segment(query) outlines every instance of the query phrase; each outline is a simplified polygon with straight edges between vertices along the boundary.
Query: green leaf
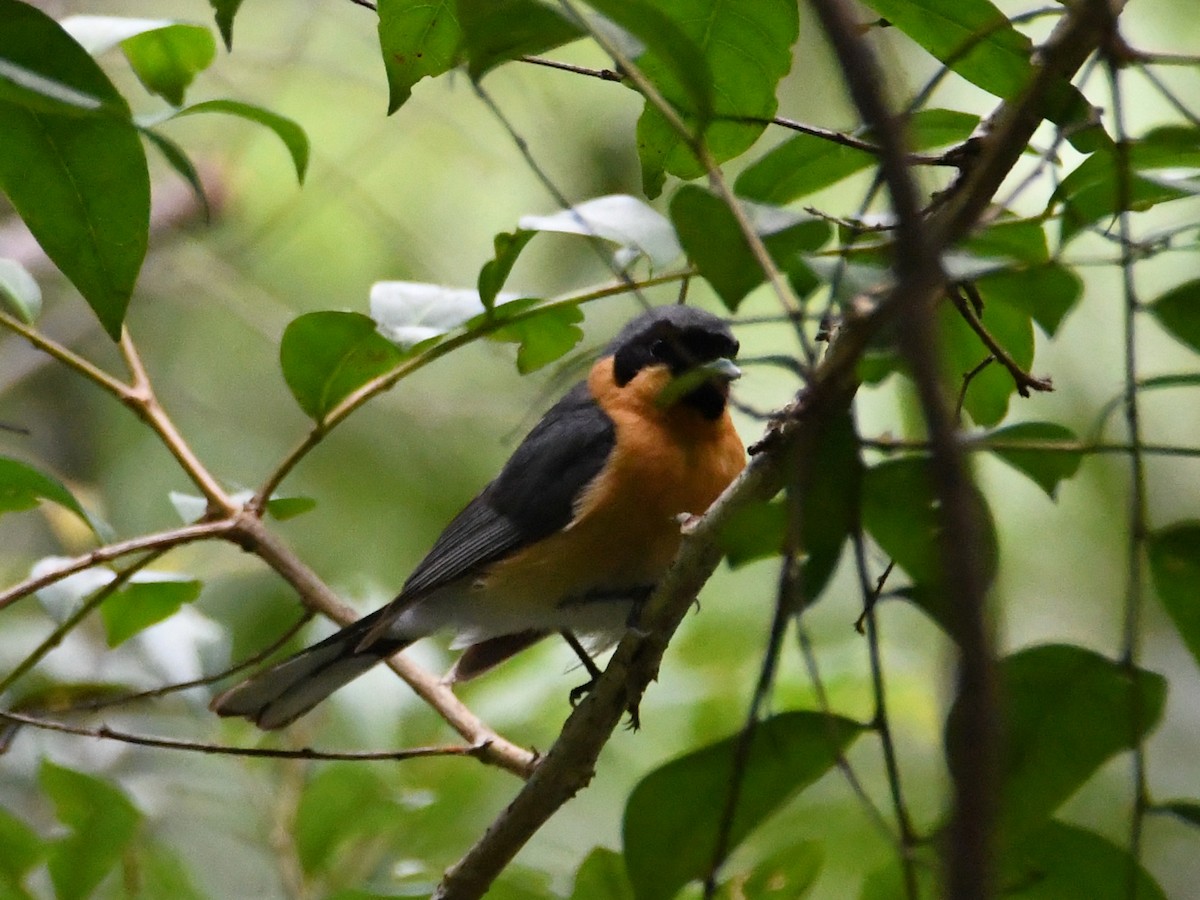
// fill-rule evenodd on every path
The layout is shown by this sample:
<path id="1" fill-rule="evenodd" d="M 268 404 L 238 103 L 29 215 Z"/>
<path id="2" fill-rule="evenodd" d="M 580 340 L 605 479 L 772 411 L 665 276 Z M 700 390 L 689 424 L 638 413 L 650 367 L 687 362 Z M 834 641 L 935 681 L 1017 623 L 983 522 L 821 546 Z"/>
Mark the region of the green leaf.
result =
<path id="1" fill-rule="evenodd" d="M 267 501 L 266 507 L 268 514 L 278 521 L 283 521 L 297 517 L 314 509 L 318 502 L 313 498 L 304 496 L 282 497 L 276 496 Z"/>
<path id="2" fill-rule="evenodd" d="M 214 11 L 215 20 L 227 50 L 232 51 L 233 24 L 234 20 L 243 0 L 209 0 L 210 5 Z"/>
<path id="3" fill-rule="evenodd" d="M 940 328 L 944 370 L 949 384 L 959 387 L 965 374 L 973 369 L 991 353 L 954 306 L 948 303 L 940 305 L 937 315 Z M 975 376 L 970 382 L 962 405 L 975 423 L 987 427 L 993 426 L 1006 417 L 1011 397 L 1016 391 L 1016 385 L 1010 373 L 1001 365 L 993 364 Z M 985 328 L 1009 354 L 1021 369 L 1028 371 L 1033 362 L 1034 338 L 1031 317 L 1027 312 L 1002 302 L 985 303 L 982 321 Z"/>
<path id="4" fill-rule="evenodd" d="M 637 257 L 644 254 L 653 268 L 661 268 L 675 261 L 682 251 L 674 229 L 669 221 L 646 203 L 629 195 L 609 195 L 592 199 L 558 212 L 543 216 L 526 215 L 520 218 L 518 226 L 521 230 L 548 231 L 599 238 L 619 245 L 614 263 L 620 268 L 625 268 Z"/>
<path id="5" fill-rule="evenodd" d="M 517 363 L 518 371 L 524 374 L 537 370 L 562 357 L 581 341 L 584 334 L 578 325 L 584 318 L 581 310 L 574 306 L 548 308 L 493 331 L 490 337 L 500 341 L 518 343 Z M 541 302 L 533 299 L 526 302 L 519 301 L 502 305 L 493 312 L 493 317 L 503 320 L 524 311 L 529 303 Z M 482 324 L 487 315 L 469 324 Z"/>
<path id="6" fill-rule="evenodd" d="M 200 581 L 153 573 L 138 573 L 142 577 L 137 577 L 104 601 L 101 607 L 101 618 L 104 624 L 108 646 L 115 647 L 147 628 L 174 615 L 186 603 L 191 603 L 199 596 L 202 585 Z"/>
<path id="7" fill-rule="evenodd" d="M 0 257 L 0 307 L 5 307 L 21 321 L 26 324 L 33 324 L 41 313 L 42 297 L 39 285 L 24 267 L 16 260 Z"/>
<path id="8" fill-rule="evenodd" d="M 969 236 L 963 246 L 971 253 L 980 257 L 1009 259 L 1031 265 L 1043 265 L 1051 262 L 1044 225 L 1040 219 L 1029 219 L 1009 218 L 992 223 L 980 232 Z"/>
<path id="9" fill-rule="evenodd" d="M 867 5 L 964 79 L 998 97 L 1012 100 L 1022 95 L 1034 74 L 1031 58 L 1032 44 L 1029 38 L 1015 29 L 1004 14 L 988 0 L 863 0 Z M 1089 152 L 1104 143 L 1100 128 L 1080 128 L 1092 119 L 1091 107 L 1077 90 L 1063 79 L 1048 92 L 1043 116 L 1068 129 L 1069 141 L 1082 152 Z"/>
<path id="10" fill-rule="evenodd" d="M 143 128 L 141 133 L 157 148 L 172 168 L 188 183 L 202 210 L 206 222 L 211 221 L 211 210 L 202 180 L 187 154 L 179 145 L 159 133 L 148 128 Z"/>
<path id="11" fill-rule="evenodd" d="M 162 97 L 175 107 L 183 105 L 185 92 L 197 74 L 210 66 L 215 58 L 216 44 L 211 32 L 206 27 L 182 23 L 174 23 L 146 31 L 121 41 L 122 49 L 138 79 L 148 91 Z"/>
<path id="12" fill-rule="evenodd" d="M 83 295 L 109 334 L 116 340 L 146 250 L 149 220 L 149 180 L 145 156 L 126 103 L 91 57 L 47 15 L 17 0 L 0 0 L 0 61 L 34 73 L 69 90 L 98 99 L 105 107 L 106 116 L 55 115 L 0 99 L 0 131 L 5 146 L 0 154 L 0 187 L 49 257 Z"/>
<path id="13" fill-rule="evenodd" d="M 494 258 L 486 263 L 481 269 L 478 278 L 478 291 L 485 310 L 491 310 L 494 306 L 497 295 L 507 279 L 519 255 L 525 246 L 536 235 L 535 231 L 518 230 L 512 233 L 500 233 L 494 236 Z"/>
<path id="14" fill-rule="evenodd" d="M 702 127 L 711 118 L 713 106 L 713 85 L 709 62 L 695 40 L 669 15 L 670 11 L 643 0 L 589 0 L 589 5 L 627 31 L 643 44 L 649 55 L 644 54 L 638 61 L 643 71 L 656 85 L 663 96 L 676 104 L 679 112 L 688 114 Z"/>
<path id="15" fill-rule="evenodd" d="M 1150 535 L 1148 542 L 1148 558 L 1156 592 L 1180 636 L 1196 661 L 1200 665 L 1200 594 L 1196 593 L 1200 581 L 1200 521 L 1190 520 L 1177 522 Z"/>
<path id="16" fill-rule="evenodd" d="M 96 527 L 76 499 L 61 482 L 38 471 L 25 463 L 6 457 L 0 457 L 0 513 L 33 509 L 40 500 L 49 500 L 74 513 L 95 532 Z"/>
<path id="17" fill-rule="evenodd" d="M 338 862 L 339 852 L 348 849 L 352 851 L 365 836 L 376 842 L 404 827 L 404 810 L 391 798 L 395 790 L 375 770 L 350 763 L 335 763 L 319 770 L 305 786 L 296 814 L 294 833 L 296 852 L 305 873 L 311 876 L 333 869 Z"/>
<path id="18" fill-rule="evenodd" d="M 708 191 L 695 185 L 685 185 L 678 190 L 670 203 L 670 213 L 681 243 L 689 258 L 731 311 L 735 311 L 746 295 L 765 280 L 765 276 L 733 214 L 723 201 Z M 757 228 L 770 255 L 781 269 L 787 271 L 795 264 L 803 264 L 802 254 L 818 249 L 828 240 L 831 230 L 828 223 L 764 206 L 761 217 L 767 226 Z"/>
<path id="19" fill-rule="evenodd" d="M 303 411 L 319 423 L 351 393 L 372 379 L 392 369 L 402 358 L 400 351 L 379 333 L 372 318 L 353 312 L 321 311 L 303 315 L 292 321 L 285 329 L 280 348 L 280 361 L 285 381 Z"/>
<path id="20" fill-rule="evenodd" d="M 142 840 L 138 842 L 135 867 L 131 875 L 134 881 L 130 895 L 148 898 L 169 898 L 173 900 L 206 900 L 206 896 L 197 889 L 182 859 L 172 850 L 159 842 Z"/>
<path id="21" fill-rule="evenodd" d="M 1056 262 L 1025 268 L 1011 268 L 984 275 L 975 280 L 974 285 L 984 300 L 986 308 L 997 302 L 1022 311 L 1031 316 L 1046 334 L 1053 336 L 1068 312 L 1074 307 L 1083 294 L 1082 282 L 1076 273 Z"/>
<path id="22" fill-rule="evenodd" d="M 236 116 L 259 124 L 271 130 L 284 144 L 291 157 L 299 182 L 303 182 L 309 159 L 309 142 L 304 129 L 293 120 L 252 104 L 226 99 L 218 99 L 197 103 L 179 110 L 174 116 L 179 117 L 201 113 L 215 112 Z"/>
<path id="23" fill-rule="evenodd" d="M 787 504 L 781 500 L 770 502 L 759 502 L 741 508 L 731 516 L 719 535 L 721 547 L 731 567 L 736 568 L 759 559 L 775 556 L 783 550 L 787 525 Z"/>
<path id="24" fill-rule="evenodd" d="M 596 847 L 589 853 L 577 871 L 572 892 L 568 900 L 634 900 L 633 890 L 626 871 L 623 857 L 619 853 L 604 847 Z"/>
<path id="25" fill-rule="evenodd" d="M 33 111 L 68 116 L 95 116 L 109 114 L 122 115 L 120 110 L 111 110 L 97 97 L 76 90 L 4 58 L 0 58 L 0 100 L 8 101 Z"/>
<path id="26" fill-rule="evenodd" d="M 458 63 L 458 51 L 463 36 L 458 22 L 454 0 L 380 0 L 377 4 L 379 19 L 378 34 L 389 87 L 388 115 L 392 114 L 410 98 L 412 86 L 426 76 L 436 76 L 451 70 Z"/>
<path id="27" fill-rule="evenodd" d="M 44 856 L 46 851 L 45 846 L 36 832 L 4 807 L 0 807 L 0 890 L 7 884 L 17 885 L 32 868 L 37 865 Z"/>
<path id="28" fill-rule="evenodd" d="M 1163 294 L 1149 304 L 1148 309 L 1163 328 L 1176 338 L 1194 350 L 1200 353 L 1200 278 L 1179 285 Z"/>
<path id="29" fill-rule="evenodd" d="M 852 420 L 843 414 L 831 420 L 822 431 L 812 451 L 812 471 L 819 474 L 808 483 L 800 504 L 805 557 L 801 575 L 803 589 L 809 602 L 818 599 L 834 572 L 858 515 L 857 506 L 863 472 L 859 455 L 859 445 Z"/>
<path id="30" fill-rule="evenodd" d="M 719 825 L 731 781 L 737 734 L 662 765 L 642 779 L 628 798 L 623 821 L 624 854 L 635 897 L 650 900 L 671 897 L 687 882 L 703 876 L 710 866 Z M 827 772 L 850 743 L 863 731 L 859 723 L 837 716 L 805 711 L 779 714 L 759 723 L 747 759 L 738 803 L 729 833 L 728 850 L 733 850 L 756 827 L 800 791 Z"/>
<path id="31" fill-rule="evenodd" d="M 864 474 L 861 511 L 864 528 L 887 555 L 909 574 L 915 585 L 900 594 L 912 601 L 953 637 L 955 620 L 951 599 L 942 588 L 939 542 L 940 528 L 937 499 L 930 476 L 931 459 L 923 455 L 912 455 L 884 461 L 866 470 Z M 995 527 L 984 498 L 977 491 L 974 495 L 977 519 L 982 537 L 982 562 L 986 582 L 991 583 L 997 572 L 999 553 Z"/>
<path id="32" fill-rule="evenodd" d="M 1056 423 L 1042 422 L 1026 422 L 999 428 L 988 434 L 986 438 L 990 451 L 998 458 L 1030 478 L 1054 500 L 1060 482 L 1075 475 L 1082 460 L 1082 453 L 1075 451 L 1024 449 L 1007 449 L 990 445 L 1008 442 L 1032 442 L 1077 443 L 1076 435 L 1069 429 Z"/>
<path id="33" fill-rule="evenodd" d="M 536 0 L 456 0 L 457 17 L 462 33 L 470 77 L 477 81 L 491 68 L 524 55 L 536 55 L 577 39 L 585 33 L 581 28 L 554 9 Z"/>
<path id="34" fill-rule="evenodd" d="M 1135 679 L 1125 667 L 1092 651 L 1072 645 L 1043 645 L 1025 649 L 1000 660 L 996 668 L 1002 707 L 1001 732 L 1005 735 L 1000 764 L 1002 787 L 1001 832 L 1011 845 L 1042 826 L 1105 762 L 1151 732 L 1162 714 L 1167 686 L 1164 677 L 1138 668 Z M 958 740 L 961 730 L 955 725 L 962 712 L 956 700 L 947 720 L 947 742 Z"/>
<path id="35" fill-rule="evenodd" d="M 816 881 L 824 862 L 824 850 L 819 841 L 807 840 L 777 851 L 767 858 L 758 862 L 748 873 L 734 878 L 722 889 L 719 896 L 727 898 L 753 898 L 757 900 L 797 900 L 806 895 Z"/>
<path id="36" fill-rule="evenodd" d="M 50 875 L 58 900 L 82 900 L 90 895 L 117 864 L 136 832 L 140 814 L 120 790 L 97 778 L 56 765 L 44 759 L 39 770 L 39 784 L 54 805 L 57 817 L 69 830 L 69 834 L 51 843 L 48 863 Z"/>
<path id="37" fill-rule="evenodd" d="M 778 145 L 742 172 L 735 182 L 735 191 L 744 198 L 758 202 L 782 205 L 827 187 L 875 164 L 876 156 L 872 153 L 838 144 L 821 137 L 802 133 Z M 915 150 L 923 150 L 965 140 L 978 125 L 978 117 L 950 110 L 933 109 L 916 112 L 909 124 Z"/>
<path id="38" fill-rule="evenodd" d="M 1165 180 L 1161 177 L 1149 177 L 1144 173 L 1200 167 L 1200 127 L 1168 126 L 1152 130 L 1128 145 L 1124 153 L 1114 147 L 1094 152 L 1064 179 L 1052 197 L 1047 211 L 1051 213 L 1060 202 L 1064 207 L 1060 214 L 1061 240 L 1064 244 L 1087 227 L 1101 219 L 1113 217 L 1123 209 L 1143 211 L 1163 202 L 1196 195 L 1200 188 L 1194 182 Z M 1128 167 L 1128 184 L 1123 186 L 1123 170 Z M 1128 193 L 1125 204 L 1121 202 L 1123 187 Z"/>
<path id="39" fill-rule="evenodd" d="M 1149 874 L 1126 849 L 1093 832 L 1058 821 L 1051 821 L 1006 853 L 1001 863 L 1001 881 L 1008 888 L 1003 893 L 1018 896 L 1023 900 L 1124 900 L 1130 896 L 1140 900 L 1166 900 L 1166 895 Z"/>
<path id="40" fill-rule="evenodd" d="M 776 86 L 792 65 L 791 49 L 799 30 L 797 5 L 789 0 L 757 0 L 753 3 L 730 4 L 719 0 L 661 0 L 654 4 L 701 53 L 711 74 L 712 121 L 702 128 L 701 139 L 718 165 L 741 154 L 755 142 L 766 126 L 738 119 L 770 120 L 777 112 Z M 647 103 L 637 125 L 638 150 L 642 165 L 644 192 L 651 198 L 660 195 L 667 173 L 689 180 L 705 172 L 685 140 L 651 104 Z M 648 43 L 648 50 L 635 62 L 695 132 L 707 120 L 693 96 L 701 88 L 698 73 L 687 81 L 679 72 L 678 47 L 670 60 Z"/>
<path id="41" fill-rule="evenodd" d="M 1155 804 L 1150 811 L 1169 814 L 1194 827 L 1200 828 L 1200 802 L 1188 800 L 1175 800 Z"/>

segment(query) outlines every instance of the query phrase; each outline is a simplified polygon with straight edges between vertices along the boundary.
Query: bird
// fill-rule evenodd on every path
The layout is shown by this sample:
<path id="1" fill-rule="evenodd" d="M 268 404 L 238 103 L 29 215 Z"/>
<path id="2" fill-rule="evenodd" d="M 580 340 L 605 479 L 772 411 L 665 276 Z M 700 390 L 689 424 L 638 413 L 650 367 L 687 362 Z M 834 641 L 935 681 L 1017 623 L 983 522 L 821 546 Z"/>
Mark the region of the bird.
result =
<path id="1" fill-rule="evenodd" d="M 681 522 L 703 514 L 745 466 L 745 449 L 728 412 L 731 383 L 742 374 L 734 362 L 740 346 L 726 321 L 700 308 L 678 304 L 652 308 L 632 319 L 602 351 L 584 379 L 569 389 L 528 433 L 494 479 L 448 524 L 391 602 L 328 637 L 216 696 L 210 707 L 220 716 L 243 717 L 268 730 L 285 727 L 369 668 L 428 635 L 447 630 L 457 633 L 454 646 L 465 648 L 445 678 L 449 684 L 474 678 L 549 635 L 560 633 L 581 656 L 594 678 L 598 671 L 589 656 L 618 641 L 675 558 L 681 541 Z"/>

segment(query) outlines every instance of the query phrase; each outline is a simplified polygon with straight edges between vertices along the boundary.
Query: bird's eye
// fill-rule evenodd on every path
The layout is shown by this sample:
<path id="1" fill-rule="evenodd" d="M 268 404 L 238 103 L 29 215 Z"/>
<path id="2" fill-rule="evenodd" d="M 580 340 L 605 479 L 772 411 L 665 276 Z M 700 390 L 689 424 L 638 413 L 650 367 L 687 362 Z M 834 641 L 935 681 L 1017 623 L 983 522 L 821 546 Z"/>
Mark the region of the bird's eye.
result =
<path id="1" fill-rule="evenodd" d="M 662 339 L 658 339 L 653 342 L 650 347 L 650 353 L 656 359 L 665 361 L 668 357 L 669 353 L 669 347 L 668 342 Z"/>

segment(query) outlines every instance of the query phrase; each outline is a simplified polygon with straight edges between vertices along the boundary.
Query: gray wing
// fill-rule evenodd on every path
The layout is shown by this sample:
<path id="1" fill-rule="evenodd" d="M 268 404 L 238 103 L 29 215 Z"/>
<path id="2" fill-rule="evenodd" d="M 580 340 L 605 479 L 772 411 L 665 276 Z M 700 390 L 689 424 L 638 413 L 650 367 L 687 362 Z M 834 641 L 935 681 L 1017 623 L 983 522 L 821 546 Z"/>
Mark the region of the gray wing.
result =
<path id="1" fill-rule="evenodd" d="M 497 478 L 453 519 L 406 582 L 398 601 L 422 594 L 477 571 L 485 565 L 561 530 L 572 520 L 577 497 L 602 470 L 615 443 L 614 424 L 592 399 L 585 383 L 579 383 L 553 406 L 518 447 Z"/>

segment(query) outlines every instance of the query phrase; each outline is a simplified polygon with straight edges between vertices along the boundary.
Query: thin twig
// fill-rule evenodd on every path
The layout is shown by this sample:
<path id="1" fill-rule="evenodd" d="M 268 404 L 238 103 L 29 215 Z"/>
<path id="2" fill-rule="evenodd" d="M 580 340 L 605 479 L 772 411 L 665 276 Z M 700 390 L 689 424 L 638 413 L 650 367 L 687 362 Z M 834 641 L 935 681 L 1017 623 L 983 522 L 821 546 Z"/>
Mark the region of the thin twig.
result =
<path id="1" fill-rule="evenodd" d="M 122 401 L 131 409 L 154 431 L 185 473 L 200 490 L 208 501 L 210 517 L 230 516 L 239 508 L 195 454 L 159 401 L 140 355 L 127 328 L 123 328 L 119 344 L 121 352 L 132 377 L 131 387 Z"/>
<path id="2" fill-rule="evenodd" d="M 1123 247 L 1121 265 L 1123 292 L 1125 418 L 1129 438 L 1130 492 L 1128 515 L 1127 573 L 1120 661 L 1129 678 L 1130 706 L 1129 734 L 1132 751 L 1131 771 L 1133 800 L 1129 821 L 1129 860 L 1125 895 L 1132 900 L 1137 899 L 1143 846 L 1143 826 L 1149 799 L 1146 777 L 1145 745 L 1141 735 L 1144 717 L 1141 695 L 1142 682 L 1137 666 L 1141 633 L 1143 562 L 1148 531 L 1145 466 L 1142 454 L 1142 437 L 1138 399 L 1137 316 L 1140 307 L 1135 282 L 1135 263 L 1129 211 L 1132 192 L 1132 172 L 1129 156 L 1130 143 L 1126 129 L 1120 63 L 1111 56 L 1105 59 L 1109 76 L 1116 149 L 1118 227 Z M 1115 18 L 1110 24 L 1114 40 L 1117 35 Z"/>
<path id="3" fill-rule="evenodd" d="M 620 72 L 609 69 L 595 69 L 529 55 L 518 57 L 519 62 L 551 68 L 576 74 L 612 82 L 620 82 L 624 80 L 624 76 Z"/>
<path id="4" fill-rule="evenodd" d="M 6 710 L 0 710 L 0 720 L 20 725 L 96 739 L 116 741 L 134 745 L 191 752 L 212 755 L 311 760 L 394 761 L 437 756 L 478 756 L 482 750 L 479 746 L 457 745 L 427 746 L 394 751 L 330 751 L 307 748 L 290 749 L 286 748 L 240 747 L 144 735 L 127 732 L 104 725 L 93 728 L 82 727 Z"/>
<path id="5" fill-rule="evenodd" d="M 104 546 L 78 557 L 63 562 L 59 567 L 28 579 L 0 592 L 0 611 L 20 599 L 73 574 L 117 559 L 124 556 L 149 550 L 165 549 L 215 537 L 221 537 L 233 529 L 234 523 L 231 519 L 190 525 L 151 534 Z"/>
<path id="6" fill-rule="evenodd" d="M 70 368 L 124 402 L 130 390 L 129 386 L 120 381 L 82 357 L 7 313 L 0 310 L 0 325 L 21 336 L 32 345 Z"/>
<path id="7" fill-rule="evenodd" d="M 983 323 L 977 311 L 982 302 L 975 287 L 968 283 L 950 286 L 949 293 L 956 309 L 988 350 L 992 357 L 1008 371 L 1013 380 L 1019 395 L 1026 398 L 1030 396 L 1030 391 L 1047 392 L 1053 391 L 1053 383 L 1049 377 L 1040 378 L 1033 376 L 1020 367 L 1004 347 L 991 334 Z"/>

